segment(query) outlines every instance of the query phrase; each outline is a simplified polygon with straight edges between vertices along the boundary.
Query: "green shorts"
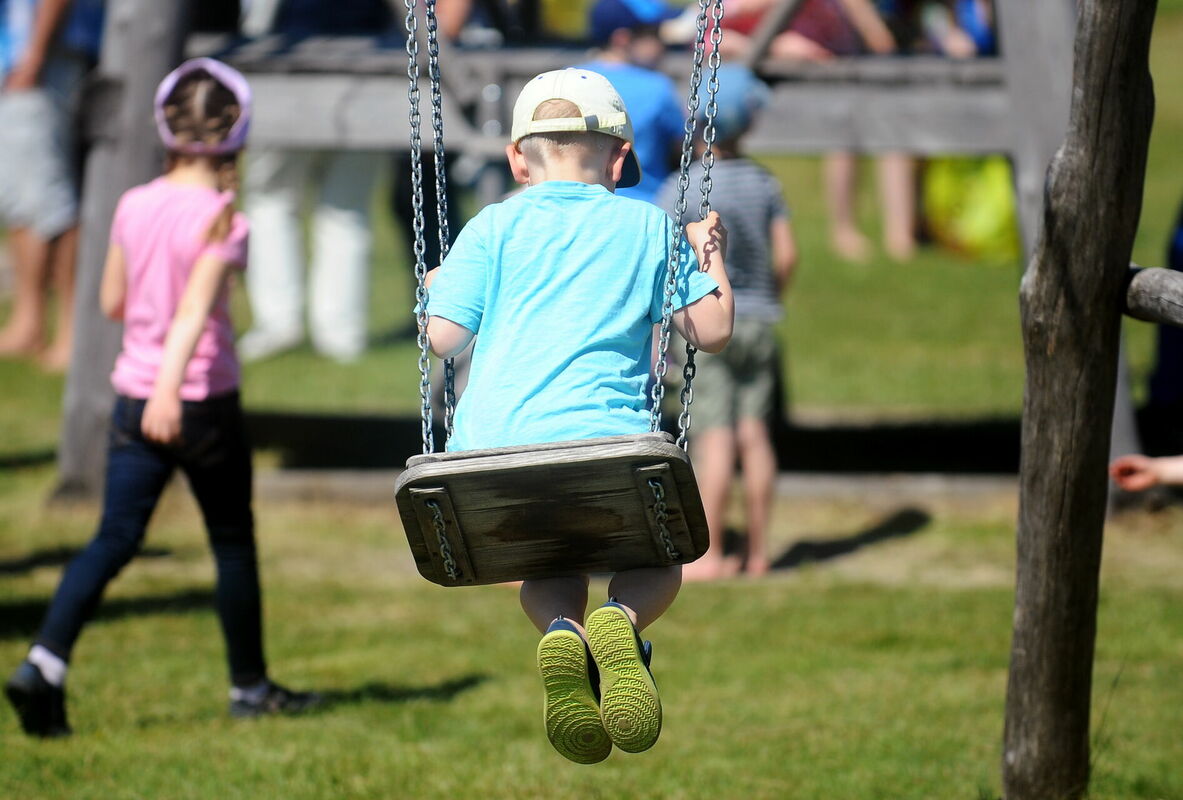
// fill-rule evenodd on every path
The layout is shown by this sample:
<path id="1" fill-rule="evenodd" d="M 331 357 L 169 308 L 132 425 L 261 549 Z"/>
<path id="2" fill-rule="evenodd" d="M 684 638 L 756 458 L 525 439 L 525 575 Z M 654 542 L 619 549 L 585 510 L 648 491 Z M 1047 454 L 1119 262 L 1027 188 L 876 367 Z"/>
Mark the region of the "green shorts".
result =
<path id="1" fill-rule="evenodd" d="M 768 321 L 736 318 L 732 339 L 722 352 L 715 355 L 699 352 L 695 355 L 696 373 L 693 384 L 692 431 L 700 432 L 710 428 L 724 427 L 732 428 L 741 418 L 768 419 L 773 410 L 778 353 L 775 326 Z"/>

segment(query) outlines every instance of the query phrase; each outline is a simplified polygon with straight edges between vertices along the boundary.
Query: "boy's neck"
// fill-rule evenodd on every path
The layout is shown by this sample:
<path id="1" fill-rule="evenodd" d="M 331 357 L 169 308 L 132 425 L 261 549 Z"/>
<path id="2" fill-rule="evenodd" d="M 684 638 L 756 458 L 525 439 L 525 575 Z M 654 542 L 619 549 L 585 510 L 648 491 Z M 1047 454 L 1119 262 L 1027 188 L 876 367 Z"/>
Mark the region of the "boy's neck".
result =
<path id="1" fill-rule="evenodd" d="M 610 191 L 615 191 L 615 183 L 608 180 L 603 167 L 597 168 L 587 166 L 575 160 L 565 159 L 548 159 L 545 164 L 535 165 L 531 168 L 530 181 L 529 185 L 533 186 L 544 182 L 557 181 L 577 182 L 592 185 L 602 185 Z"/>

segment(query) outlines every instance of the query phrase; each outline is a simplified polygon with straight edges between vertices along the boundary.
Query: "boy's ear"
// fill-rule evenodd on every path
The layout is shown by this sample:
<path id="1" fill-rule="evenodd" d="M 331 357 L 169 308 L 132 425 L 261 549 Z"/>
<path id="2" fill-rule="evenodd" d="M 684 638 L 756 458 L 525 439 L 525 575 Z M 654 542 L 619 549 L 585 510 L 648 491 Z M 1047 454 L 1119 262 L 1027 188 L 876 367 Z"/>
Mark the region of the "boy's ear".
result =
<path id="1" fill-rule="evenodd" d="M 514 179 L 518 184 L 528 185 L 530 180 L 529 167 L 526 159 L 524 155 L 516 144 L 511 143 L 506 146 L 506 156 Z"/>
<path id="2" fill-rule="evenodd" d="M 621 141 L 608 163 L 608 176 L 614 184 L 618 184 L 622 176 L 625 162 L 628 155 L 632 150 L 632 145 L 626 141 Z"/>

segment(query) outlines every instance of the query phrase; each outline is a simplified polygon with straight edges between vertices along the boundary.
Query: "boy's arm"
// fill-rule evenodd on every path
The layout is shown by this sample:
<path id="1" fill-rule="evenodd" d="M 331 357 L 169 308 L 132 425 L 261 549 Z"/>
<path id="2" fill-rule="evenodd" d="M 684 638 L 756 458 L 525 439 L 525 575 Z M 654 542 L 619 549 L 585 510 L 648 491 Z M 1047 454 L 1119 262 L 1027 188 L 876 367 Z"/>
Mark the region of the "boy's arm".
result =
<path id="1" fill-rule="evenodd" d="M 438 316 L 429 316 L 427 330 L 429 345 L 432 353 L 442 359 L 452 358 L 460 353 L 469 343 L 475 335 L 471 330 L 446 318 Z M 429 290 L 440 268 L 438 267 L 427 272 L 424 285 Z"/>
<path id="2" fill-rule="evenodd" d="M 179 394 L 186 368 L 215 303 L 233 266 L 231 262 L 212 254 L 207 254 L 199 258 L 192 271 L 165 339 L 163 359 L 151 395 L 146 404 L 141 423 L 141 430 L 148 439 L 164 444 L 176 441 L 181 434 L 181 402 Z"/>
<path id="3" fill-rule="evenodd" d="M 711 212 L 706 219 L 686 226 L 686 235 L 697 256 L 701 269 L 716 281 L 719 288 L 673 313 L 673 324 L 680 335 L 693 346 L 708 353 L 716 353 L 722 350 L 731 338 L 734 319 L 734 306 L 732 292 L 724 262 L 727 240 L 727 232 L 717 212 Z"/>
<path id="4" fill-rule="evenodd" d="M 467 346 L 474 336 L 473 332 L 461 325 L 445 318 L 437 316 L 430 316 L 427 329 L 430 348 L 433 354 L 442 359 L 452 358 L 457 355 Z"/>
<path id="5" fill-rule="evenodd" d="M 100 307 L 104 315 L 110 319 L 118 321 L 123 319 L 127 285 L 125 257 L 121 246 L 112 242 L 109 245 L 100 287 Z"/>
<path id="6" fill-rule="evenodd" d="M 772 268 L 777 294 L 783 293 L 790 283 L 798 261 L 798 251 L 790 219 L 785 216 L 778 216 L 772 220 L 770 227 L 770 244 Z"/>

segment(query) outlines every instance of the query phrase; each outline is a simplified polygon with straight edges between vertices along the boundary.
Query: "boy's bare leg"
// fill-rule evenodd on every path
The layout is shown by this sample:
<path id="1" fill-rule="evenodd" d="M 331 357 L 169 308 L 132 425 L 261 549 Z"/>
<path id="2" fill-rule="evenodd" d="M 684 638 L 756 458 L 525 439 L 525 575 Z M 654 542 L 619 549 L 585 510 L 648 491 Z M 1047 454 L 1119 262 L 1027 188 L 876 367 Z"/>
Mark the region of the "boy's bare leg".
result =
<path id="1" fill-rule="evenodd" d="M 711 427 L 695 435 L 692 451 L 694 467 L 707 520 L 710 540 L 708 551 L 698 560 L 686 566 L 684 576 L 687 581 L 714 580 L 723 574 L 724 558 L 723 550 L 728 496 L 735 462 L 736 441 L 732 430 L 724 427 Z"/>
<path id="2" fill-rule="evenodd" d="M 630 617 L 638 630 L 642 630 L 665 613 L 676 598 L 682 583 L 682 566 L 672 566 L 623 571 L 615 574 L 609 584 L 608 591 L 610 596 L 630 611 Z"/>
<path id="3" fill-rule="evenodd" d="M 0 355 L 33 355 L 43 346 L 45 306 L 45 288 L 47 275 L 49 243 L 26 228 L 15 228 L 7 231 L 13 260 L 14 289 L 12 311 L 7 323 L 0 333 Z"/>
<path id="4" fill-rule="evenodd" d="M 823 173 L 826 202 L 830 220 L 831 244 L 833 250 L 841 257 L 847 260 L 859 262 L 867 260 L 871 253 L 871 244 L 858 229 L 856 218 L 857 159 L 852 152 L 828 153 L 823 159 Z"/>
<path id="5" fill-rule="evenodd" d="M 50 249 L 49 264 L 51 268 L 56 295 L 56 324 L 53 342 L 41 358 L 42 364 L 46 369 L 60 372 L 68 368 L 72 347 L 75 276 L 79 228 L 75 225 L 55 239 Z"/>
<path id="6" fill-rule="evenodd" d="M 560 615 L 582 629 L 588 598 L 588 576 L 571 576 L 567 577 L 528 580 L 523 582 L 520 589 L 520 601 L 523 609 L 531 621 L 539 631 L 545 633 L 551 622 Z"/>
<path id="7" fill-rule="evenodd" d="M 914 161 L 907 153 L 885 153 L 878 161 L 878 180 L 884 232 L 884 246 L 889 256 L 898 261 L 909 261 L 914 255 L 916 246 L 915 227 L 916 180 L 914 170 Z"/>
<path id="8" fill-rule="evenodd" d="M 744 492 L 748 545 L 746 572 L 754 577 L 768 572 L 767 537 L 777 467 L 776 458 L 767 424 L 763 420 L 751 418 L 739 419 L 737 426 L 737 437 Z"/>

